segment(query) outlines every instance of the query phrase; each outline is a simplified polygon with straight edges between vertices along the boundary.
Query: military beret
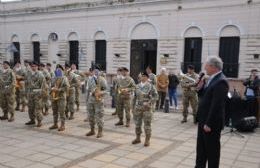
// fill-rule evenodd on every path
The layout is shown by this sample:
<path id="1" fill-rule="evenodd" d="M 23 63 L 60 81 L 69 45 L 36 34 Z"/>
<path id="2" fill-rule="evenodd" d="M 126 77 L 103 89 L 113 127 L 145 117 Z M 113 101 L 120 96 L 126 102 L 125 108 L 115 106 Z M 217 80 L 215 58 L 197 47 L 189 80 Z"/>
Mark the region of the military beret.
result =
<path id="1" fill-rule="evenodd" d="M 45 64 L 44 63 L 40 63 L 39 66 L 44 67 L 45 67 Z"/>
<path id="2" fill-rule="evenodd" d="M 145 72 L 141 72 L 141 75 L 144 76 L 149 77 L 148 73 L 144 71 Z"/>
<path id="3" fill-rule="evenodd" d="M 3 64 L 6 64 L 10 66 L 10 62 L 6 61 L 4 61 Z"/>
<path id="4" fill-rule="evenodd" d="M 33 61 L 29 64 L 32 66 L 33 65 L 39 66 L 39 63 L 35 61 Z"/>
<path id="5" fill-rule="evenodd" d="M 195 69 L 194 65 L 188 65 L 188 69 L 194 70 Z"/>
<path id="6" fill-rule="evenodd" d="M 50 63 L 45 64 L 48 66 L 52 66 L 52 64 Z"/>
<path id="7" fill-rule="evenodd" d="M 64 69 L 62 65 L 58 64 L 56 65 L 56 69 L 59 68 L 63 71 Z"/>
<path id="8" fill-rule="evenodd" d="M 124 71 L 129 72 L 129 71 L 126 67 L 122 67 L 122 71 Z"/>

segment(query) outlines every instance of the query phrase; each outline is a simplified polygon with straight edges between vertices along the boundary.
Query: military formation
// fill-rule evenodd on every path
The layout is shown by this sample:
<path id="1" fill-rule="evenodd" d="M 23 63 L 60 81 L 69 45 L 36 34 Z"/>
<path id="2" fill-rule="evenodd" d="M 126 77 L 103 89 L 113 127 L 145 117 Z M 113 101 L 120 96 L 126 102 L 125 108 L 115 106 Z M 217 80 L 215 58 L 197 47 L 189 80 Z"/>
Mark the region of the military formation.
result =
<path id="1" fill-rule="evenodd" d="M 48 129 L 61 131 L 65 131 L 65 121 L 74 119 L 75 113 L 80 107 L 80 97 L 82 85 L 85 86 L 87 110 L 87 116 L 85 121 L 89 123 L 90 129 L 85 136 L 92 136 L 96 135 L 96 138 L 102 138 L 104 130 L 104 104 L 105 98 L 108 94 L 108 86 L 105 75 L 99 66 L 95 65 L 90 68 L 89 72 L 83 73 L 78 70 L 76 64 L 69 65 L 67 62 L 64 66 L 58 64 L 53 72 L 51 63 L 46 64 L 41 63 L 25 61 L 23 66 L 17 61 L 12 70 L 9 61 L 4 61 L 0 73 L 0 103 L 3 114 L 0 119 L 12 122 L 15 120 L 15 111 L 25 112 L 26 106 L 28 107 L 28 115 L 29 121 L 24 124 L 39 127 L 43 125 L 44 116 L 49 115 L 49 109 L 53 110 L 53 125 Z M 157 108 L 159 109 L 163 108 L 165 99 L 167 95 L 169 80 L 166 73 L 166 69 L 162 69 L 161 74 L 157 75 L 152 73 L 152 68 L 148 66 L 145 71 L 140 73 L 137 84 L 129 74 L 129 70 L 125 67 L 121 67 L 117 69 L 117 74 L 112 81 L 112 94 L 115 104 L 115 112 L 111 114 L 118 117 L 118 121 L 114 126 L 121 126 L 130 127 L 132 117 L 134 121 L 136 138 L 131 143 L 136 144 L 141 143 L 142 125 L 144 130 L 145 136 L 144 146 L 149 146 L 152 133 L 152 128 L 153 114 Z M 189 103 L 191 104 L 193 115 L 194 123 L 196 123 L 196 115 L 198 100 L 196 84 L 199 77 L 194 71 L 194 66 L 188 66 L 188 73 L 181 76 L 181 85 L 183 89 L 183 118 L 182 123 L 187 122 L 188 110 Z"/>

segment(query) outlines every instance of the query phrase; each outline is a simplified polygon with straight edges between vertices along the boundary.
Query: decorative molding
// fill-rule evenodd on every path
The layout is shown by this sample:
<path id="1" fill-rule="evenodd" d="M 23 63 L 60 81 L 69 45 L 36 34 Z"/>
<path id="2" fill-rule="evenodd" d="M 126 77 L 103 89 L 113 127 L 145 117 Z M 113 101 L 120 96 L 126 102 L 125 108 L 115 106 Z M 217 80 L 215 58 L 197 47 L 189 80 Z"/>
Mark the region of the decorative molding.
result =
<path id="1" fill-rule="evenodd" d="M 228 26 L 232 26 L 236 27 L 239 31 L 240 32 L 240 36 L 243 35 L 245 35 L 244 29 L 238 24 L 233 22 L 232 20 L 228 20 L 226 23 L 219 27 L 219 28 L 216 34 L 217 37 L 220 37 L 221 33 L 224 28 Z"/>
<path id="2" fill-rule="evenodd" d="M 205 31 L 202 27 L 196 24 L 196 22 L 191 22 L 191 24 L 187 26 L 181 34 L 181 37 L 184 37 L 186 32 L 191 28 L 195 28 L 199 29 L 202 35 L 202 37 L 205 37 L 206 36 Z"/>

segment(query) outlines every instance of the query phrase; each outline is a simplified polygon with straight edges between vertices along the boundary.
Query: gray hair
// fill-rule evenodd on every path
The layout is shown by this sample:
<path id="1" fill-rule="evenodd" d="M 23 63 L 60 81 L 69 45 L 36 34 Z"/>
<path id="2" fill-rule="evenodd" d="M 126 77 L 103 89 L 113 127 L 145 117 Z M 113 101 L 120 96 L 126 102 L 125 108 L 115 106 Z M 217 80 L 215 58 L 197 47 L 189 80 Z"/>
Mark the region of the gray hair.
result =
<path id="1" fill-rule="evenodd" d="M 217 56 L 210 56 L 209 58 L 208 56 L 206 63 L 217 68 L 217 69 L 222 70 L 223 68 L 223 62 L 221 58 Z"/>

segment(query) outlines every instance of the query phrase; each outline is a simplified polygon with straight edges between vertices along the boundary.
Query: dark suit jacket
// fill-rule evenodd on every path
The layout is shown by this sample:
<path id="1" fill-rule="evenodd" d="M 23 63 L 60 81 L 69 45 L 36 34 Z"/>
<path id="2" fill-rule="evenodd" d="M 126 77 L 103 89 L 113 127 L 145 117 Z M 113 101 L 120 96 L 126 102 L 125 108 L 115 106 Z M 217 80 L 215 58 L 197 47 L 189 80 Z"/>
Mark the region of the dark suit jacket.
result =
<path id="1" fill-rule="evenodd" d="M 228 83 L 223 73 L 220 73 L 211 80 L 208 87 L 202 89 L 200 98 L 199 103 L 197 117 L 199 124 L 205 125 L 204 124 L 208 125 L 211 129 L 215 130 L 219 130 L 223 129 L 224 125 L 225 115 L 225 106 L 227 99 L 227 95 L 229 88 Z"/>

